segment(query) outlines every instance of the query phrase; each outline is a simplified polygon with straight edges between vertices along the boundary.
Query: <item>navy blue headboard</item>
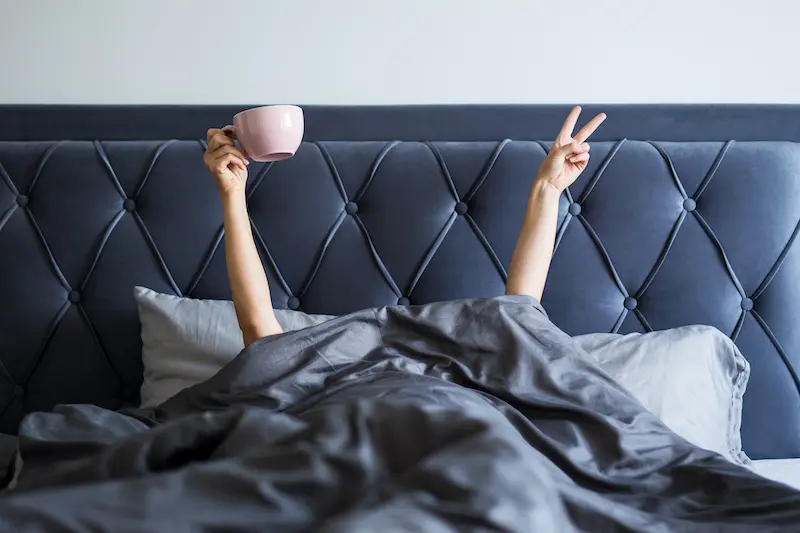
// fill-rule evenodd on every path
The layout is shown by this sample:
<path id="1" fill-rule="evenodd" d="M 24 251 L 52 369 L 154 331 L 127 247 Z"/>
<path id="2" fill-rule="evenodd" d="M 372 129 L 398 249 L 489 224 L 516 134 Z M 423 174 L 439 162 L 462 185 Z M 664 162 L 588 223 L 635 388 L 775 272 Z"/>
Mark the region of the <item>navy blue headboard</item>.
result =
<path id="1" fill-rule="evenodd" d="M 800 215 L 800 106 L 605 106 L 609 120 L 594 137 L 590 167 L 562 199 L 557 249 L 543 302 L 554 322 L 570 333 L 645 331 L 695 323 L 711 324 L 733 337 L 753 367 L 744 408 L 743 445 L 752 458 L 800 456 L 800 246 L 796 242 Z M 66 402 L 90 402 L 113 408 L 136 402 L 142 372 L 138 318 L 132 295 L 133 285 L 200 298 L 228 298 L 218 196 L 201 160 L 205 128 L 227 124 L 238 107 L 0 107 L 0 430 L 13 433 L 24 413 Z M 451 107 L 308 107 L 306 141 L 293 159 L 271 165 L 250 165 L 250 211 L 277 307 L 300 308 L 309 312 L 342 313 L 365 307 L 500 294 L 533 175 L 568 110 L 566 106 L 459 106 Z"/>

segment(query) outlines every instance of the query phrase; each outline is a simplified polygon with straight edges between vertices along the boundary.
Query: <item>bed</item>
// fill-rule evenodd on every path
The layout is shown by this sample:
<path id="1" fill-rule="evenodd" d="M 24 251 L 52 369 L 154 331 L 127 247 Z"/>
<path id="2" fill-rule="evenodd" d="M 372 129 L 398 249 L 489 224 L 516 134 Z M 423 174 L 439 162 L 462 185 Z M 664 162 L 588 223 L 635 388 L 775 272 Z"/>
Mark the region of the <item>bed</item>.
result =
<path id="1" fill-rule="evenodd" d="M 557 247 L 542 303 L 553 322 L 569 334 L 646 332 L 693 324 L 712 325 L 733 339 L 751 366 L 740 430 L 744 449 L 764 474 L 797 484 L 800 453 L 800 305 L 800 245 L 795 243 L 800 223 L 800 106 L 587 106 L 585 116 L 604 110 L 610 118 L 592 138 L 592 160 L 588 169 L 561 199 Z M 131 287 L 140 284 L 168 294 L 214 299 L 230 299 L 221 245 L 221 213 L 214 186 L 202 164 L 204 130 L 228 123 L 239 107 L 0 106 L 0 343 L 0 431 L 13 436 L 24 414 L 66 403 L 87 403 L 111 409 L 137 405 L 142 373 L 140 330 Z M 252 220 L 276 307 L 339 315 L 377 306 L 414 304 L 501 295 L 532 175 L 569 108 L 562 106 L 311 107 L 306 108 L 306 139 L 295 157 L 282 163 L 252 165 L 248 196 Z"/>

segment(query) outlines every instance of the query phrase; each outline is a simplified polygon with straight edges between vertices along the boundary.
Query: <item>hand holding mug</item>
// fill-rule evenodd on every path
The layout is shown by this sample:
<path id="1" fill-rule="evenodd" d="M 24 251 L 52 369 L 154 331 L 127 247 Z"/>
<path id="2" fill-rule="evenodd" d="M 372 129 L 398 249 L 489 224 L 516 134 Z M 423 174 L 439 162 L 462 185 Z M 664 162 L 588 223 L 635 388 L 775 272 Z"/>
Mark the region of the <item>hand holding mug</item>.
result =
<path id="1" fill-rule="evenodd" d="M 204 161 L 219 188 L 221 193 L 230 193 L 244 190 L 248 174 L 247 169 L 249 162 L 246 154 L 237 148 L 231 135 L 221 129 L 209 129 L 207 133 L 207 141 L 208 147 L 204 155 Z"/>
<path id="2" fill-rule="evenodd" d="M 220 129 L 209 129 L 207 135 L 208 148 L 204 156 L 204 160 L 221 191 L 225 193 L 244 190 L 246 184 L 248 159 L 261 162 L 276 161 L 292 157 L 302 142 L 304 130 L 304 119 L 301 107 L 286 105 L 275 105 L 249 109 L 236 114 L 233 119 L 233 124 Z M 234 139 L 239 141 L 241 148 L 237 147 Z"/>

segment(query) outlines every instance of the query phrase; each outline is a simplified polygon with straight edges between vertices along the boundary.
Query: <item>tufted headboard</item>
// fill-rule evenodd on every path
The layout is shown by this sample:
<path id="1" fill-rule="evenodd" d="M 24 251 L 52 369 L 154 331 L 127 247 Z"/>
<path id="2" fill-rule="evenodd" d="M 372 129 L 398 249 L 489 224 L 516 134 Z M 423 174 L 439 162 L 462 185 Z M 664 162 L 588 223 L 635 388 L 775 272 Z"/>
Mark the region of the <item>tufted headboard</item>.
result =
<path id="1" fill-rule="evenodd" d="M 590 332 L 640 332 L 694 323 L 711 324 L 732 337 L 753 366 L 744 406 L 744 449 L 754 458 L 800 456 L 800 244 L 796 243 L 800 210 L 800 106 L 604 106 L 610 118 L 594 137 L 589 168 L 561 199 L 557 248 L 543 302 L 553 321 L 571 334 Z M 142 373 L 138 317 L 131 291 L 134 285 L 200 298 L 229 298 L 222 245 L 221 210 L 216 190 L 201 161 L 206 127 L 227 124 L 237 107 L 98 107 L 0 106 L 0 430 L 13 433 L 25 412 L 50 408 L 58 402 L 89 402 L 112 408 L 136 402 Z M 533 175 L 568 110 L 566 106 L 425 106 L 421 107 L 307 107 L 307 138 L 295 158 L 278 163 L 250 165 L 249 202 L 253 226 L 271 284 L 274 306 L 323 313 L 345 313 L 359 308 L 501 294 Z M 584 111 L 584 120 L 600 110 L 592 106 Z"/>

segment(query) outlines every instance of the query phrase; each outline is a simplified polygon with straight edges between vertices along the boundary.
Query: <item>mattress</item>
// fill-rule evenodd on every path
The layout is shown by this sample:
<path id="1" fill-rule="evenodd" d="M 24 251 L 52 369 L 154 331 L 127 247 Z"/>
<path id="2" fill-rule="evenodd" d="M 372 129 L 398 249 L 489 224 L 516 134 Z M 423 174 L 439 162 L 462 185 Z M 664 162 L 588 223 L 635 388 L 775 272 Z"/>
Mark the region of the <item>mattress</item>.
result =
<path id="1" fill-rule="evenodd" d="M 794 459 L 753 460 L 753 470 L 760 475 L 769 479 L 783 483 L 800 490 L 800 458 Z"/>

